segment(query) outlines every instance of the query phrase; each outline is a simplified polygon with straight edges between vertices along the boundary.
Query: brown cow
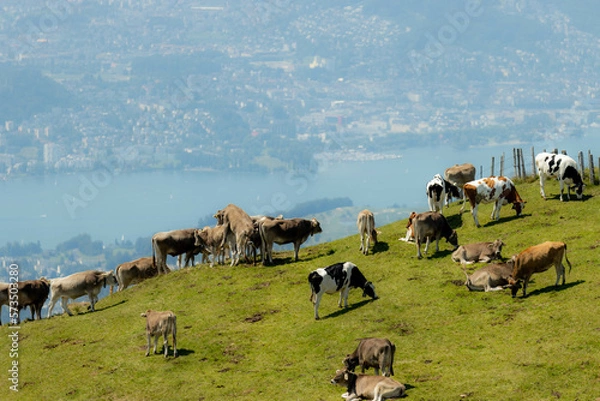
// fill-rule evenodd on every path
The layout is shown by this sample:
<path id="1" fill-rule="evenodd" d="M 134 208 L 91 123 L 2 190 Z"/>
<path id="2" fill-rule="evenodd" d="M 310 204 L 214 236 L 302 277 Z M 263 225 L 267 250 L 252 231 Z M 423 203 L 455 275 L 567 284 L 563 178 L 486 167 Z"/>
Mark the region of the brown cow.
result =
<path id="1" fill-rule="evenodd" d="M 10 305 L 9 311 L 10 321 L 15 324 L 20 324 L 20 311 L 29 305 L 32 320 L 41 319 L 41 312 L 44 304 L 48 297 L 50 284 L 46 278 L 43 277 L 38 280 L 31 280 L 19 282 L 11 288 L 11 284 L 5 283 L 0 283 L 0 306 L 5 305 Z"/>
<path id="2" fill-rule="evenodd" d="M 499 238 L 493 242 L 484 242 L 467 244 L 459 246 L 457 250 L 452 253 L 452 261 L 459 262 L 462 264 L 469 264 L 477 262 L 481 262 L 488 263 L 495 259 L 501 259 L 501 251 L 504 244 Z"/>
<path id="3" fill-rule="evenodd" d="M 386 399 L 403 397 L 407 388 L 402 384 L 388 377 L 380 376 L 358 375 L 345 369 L 336 371 L 336 376 L 331 381 L 332 384 L 336 384 L 345 387 L 348 392 L 342 396 L 348 401 L 368 399 L 375 401 L 380 401 Z"/>
<path id="4" fill-rule="evenodd" d="M 130 285 L 139 283 L 149 278 L 154 277 L 158 274 L 156 266 L 153 262 L 152 257 L 143 257 L 132 261 L 123 263 L 118 265 L 115 270 L 115 275 L 118 282 L 118 291 L 122 291 Z M 110 291 L 112 294 L 112 286 Z"/>
<path id="5" fill-rule="evenodd" d="M 269 263 L 273 263 L 272 256 L 272 251 L 273 243 L 280 245 L 294 243 L 294 260 L 299 261 L 298 255 L 300 246 L 311 236 L 322 232 L 319 222 L 314 217 L 311 221 L 299 218 L 288 219 L 265 221 L 260 225 L 261 245 L 261 253 L 263 260 L 263 264 Z"/>
<path id="6" fill-rule="evenodd" d="M 457 164 L 453 166 L 446 169 L 444 173 L 444 178 L 452 184 L 461 189 L 468 182 L 475 180 L 476 170 L 472 164 L 468 163 L 465 163 L 460 165 Z M 466 196 L 463 190 L 463 200 L 462 205 L 460 211 L 462 212 L 464 209 L 466 201 Z"/>
<path id="7" fill-rule="evenodd" d="M 361 340 L 353 353 L 347 355 L 343 362 L 346 368 L 353 372 L 357 366 L 361 366 L 363 374 L 367 368 L 373 367 L 377 376 L 381 370 L 382 375 L 388 377 L 394 374 L 393 365 L 395 350 L 395 345 L 387 339 L 381 338 L 366 338 Z"/>
<path id="8" fill-rule="evenodd" d="M 163 338 L 163 352 L 165 359 L 168 355 L 168 335 L 172 333 L 173 347 L 173 356 L 178 357 L 177 348 L 176 335 L 177 331 L 176 324 L 176 315 L 171 311 L 158 311 L 148 310 L 145 312 L 141 313 L 141 317 L 146 317 L 147 351 L 145 355 L 149 357 L 151 344 L 151 338 L 154 337 L 154 353 L 157 354 L 157 345 L 158 339 L 161 335 Z"/>
<path id="9" fill-rule="evenodd" d="M 530 247 L 521 252 L 515 257 L 514 266 L 511 279 L 509 281 L 513 298 L 515 297 L 518 291 L 517 283 L 521 280 L 523 281 L 523 297 L 526 297 L 526 291 L 529 280 L 534 273 L 544 272 L 554 265 L 557 277 L 555 284 L 557 286 L 562 275 L 562 285 L 565 285 L 565 269 L 562 263 L 563 255 L 569 266 L 569 272 L 571 269 L 571 265 L 567 257 L 567 245 L 562 242 L 556 242 L 548 241 L 543 243 Z"/>
<path id="10" fill-rule="evenodd" d="M 237 265 L 242 254 L 245 254 L 248 242 L 250 242 L 254 229 L 253 222 L 250 216 L 244 210 L 233 204 L 229 204 L 223 209 L 218 211 L 214 216 L 217 220 L 218 224 L 222 224 L 225 228 L 224 238 L 221 246 L 224 247 L 226 240 L 229 244 L 232 255 L 231 265 Z"/>
<path id="11" fill-rule="evenodd" d="M 189 228 L 156 233 L 152 237 L 152 259 L 157 268 L 158 274 L 166 274 L 169 270 L 166 261 L 168 255 L 175 256 L 179 256 L 179 267 L 181 267 L 181 255 L 186 254 L 186 265 L 191 258 L 193 264 L 193 256 L 199 253 L 204 248 L 201 246 L 195 246 L 195 238 L 194 236 L 195 228 Z"/>
<path id="12" fill-rule="evenodd" d="M 426 240 L 425 254 L 427 254 L 431 239 L 435 239 L 436 243 L 436 252 L 439 252 L 439 238 L 444 237 L 446 241 L 453 245 L 455 250 L 458 246 L 458 240 L 456 231 L 452 229 L 443 215 L 438 212 L 430 212 L 432 211 L 418 214 L 413 218 L 413 229 L 417 251 L 417 256 L 420 260 L 422 256 L 420 247 L 423 241 Z"/>
<path id="13" fill-rule="evenodd" d="M 373 213 L 366 209 L 359 212 L 357 219 L 357 225 L 360 236 L 360 251 L 366 256 L 372 239 L 375 246 L 377 243 L 377 236 L 378 232 L 375 228 L 375 222 Z"/>

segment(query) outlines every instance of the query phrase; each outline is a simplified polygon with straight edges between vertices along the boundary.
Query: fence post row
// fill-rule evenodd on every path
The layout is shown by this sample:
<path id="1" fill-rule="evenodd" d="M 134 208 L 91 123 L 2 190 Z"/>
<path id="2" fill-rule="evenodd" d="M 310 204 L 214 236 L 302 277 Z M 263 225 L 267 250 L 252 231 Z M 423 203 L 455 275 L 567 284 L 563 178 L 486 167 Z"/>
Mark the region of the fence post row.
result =
<path id="1" fill-rule="evenodd" d="M 513 148 L 513 176 L 522 179 L 527 178 L 527 174 L 525 166 L 524 154 L 522 148 Z M 589 182 L 592 186 L 596 184 L 596 175 L 595 171 L 594 158 L 591 150 L 588 150 L 588 166 Z M 585 165 L 583 151 L 579 151 L 577 163 L 579 172 L 584 179 Z M 531 148 L 531 158 L 532 176 L 537 175 L 537 167 L 535 164 L 535 150 L 533 146 Z M 499 176 L 505 175 L 504 168 L 505 155 L 503 152 L 500 158 Z M 491 164 L 491 176 L 495 175 L 495 166 L 496 158 L 492 155 Z M 557 154 L 559 153 L 558 148 L 553 148 L 552 153 Z M 480 175 L 483 176 L 483 166 L 480 166 Z M 564 155 L 567 155 L 566 149 L 559 152 Z M 598 159 L 598 165 L 600 169 L 600 156 Z M 543 148 L 543 152 L 547 151 Z"/>

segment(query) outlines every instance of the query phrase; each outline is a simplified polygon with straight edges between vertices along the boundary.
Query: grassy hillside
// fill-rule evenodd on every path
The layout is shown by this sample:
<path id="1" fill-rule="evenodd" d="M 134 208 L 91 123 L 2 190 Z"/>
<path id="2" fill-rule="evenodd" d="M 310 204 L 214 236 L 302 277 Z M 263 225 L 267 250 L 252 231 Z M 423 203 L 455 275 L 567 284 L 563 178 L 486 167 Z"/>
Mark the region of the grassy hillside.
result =
<path id="1" fill-rule="evenodd" d="M 528 201 L 523 218 L 516 218 L 510 207 L 504 207 L 499 222 L 490 223 L 491 205 L 480 206 L 481 228 L 477 229 L 469 213 L 459 214 L 455 203 L 445 214 L 457 229 L 460 243 L 502 239 L 506 244 L 504 256 L 510 256 L 529 246 L 547 240 L 562 240 L 568 244 L 568 257 L 573 266 L 565 286 L 554 288 L 554 270 L 534 276 L 527 299 L 512 299 L 509 292 L 470 294 L 462 284 L 465 277 L 459 266 L 450 260 L 450 246 L 440 242 L 440 252 L 418 261 L 414 246 L 397 240 L 405 234 L 405 220 L 383 226 L 376 252 L 365 257 L 358 251 L 358 235 L 300 250 L 301 262 L 292 263 L 289 252 L 276 254 L 276 266 L 194 267 L 150 280 L 99 301 L 96 312 L 23 323 L 19 331 L 19 394 L 11 393 L 7 379 L 1 379 L 0 399 L 64 400 L 218 400 L 339 400 L 344 390 L 328 383 L 345 355 L 352 351 L 361 337 L 373 336 L 388 337 L 396 344 L 395 378 L 407 385 L 408 400 L 596 400 L 600 395 L 600 317 L 596 310 L 600 292 L 598 218 L 599 187 L 586 187 L 586 200 L 560 203 L 557 198 L 542 201 L 537 183 L 516 183 L 522 197 Z M 307 276 L 312 269 L 347 260 L 353 261 L 376 286 L 380 300 L 364 300 L 357 289 L 350 292 L 350 309 L 338 310 L 336 296 L 324 296 L 320 310 L 322 320 L 314 321 Z M 144 319 L 138 315 L 148 309 L 172 309 L 178 316 L 180 357 L 165 359 L 159 355 L 145 357 Z M 8 345 L 1 346 L 0 369 L 8 379 Z M 11 327 L 0 327 L 0 343 L 6 344 Z M 559 187 L 553 182 L 547 184 L 547 193 L 556 195 Z"/>

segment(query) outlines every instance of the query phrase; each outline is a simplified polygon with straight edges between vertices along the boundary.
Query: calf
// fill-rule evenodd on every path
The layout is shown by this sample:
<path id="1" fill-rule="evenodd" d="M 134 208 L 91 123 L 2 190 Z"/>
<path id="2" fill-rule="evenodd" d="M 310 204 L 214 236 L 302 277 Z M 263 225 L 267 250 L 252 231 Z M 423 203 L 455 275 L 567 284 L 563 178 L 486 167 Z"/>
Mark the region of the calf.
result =
<path id="1" fill-rule="evenodd" d="M 457 250 L 452 253 L 452 261 L 459 262 L 462 264 L 469 264 L 477 262 L 481 262 L 488 263 L 495 259 L 501 259 L 501 251 L 504 244 L 499 238 L 493 242 L 484 242 L 468 244 L 459 246 Z"/>
<path id="2" fill-rule="evenodd" d="M 381 401 L 386 399 L 403 397 L 407 388 L 402 384 L 388 377 L 380 376 L 358 375 L 345 369 L 343 370 L 337 370 L 335 376 L 330 382 L 344 387 L 348 390 L 343 396 L 349 401 L 364 399 L 371 399 L 374 401 Z"/>
<path id="3" fill-rule="evenodd" d="M 413 211 L 410 215 L 409 214 L 408 221 L 406 227 L 407 231 L 405 237 L 403 238 L 399 238 L 399 240 L 406 242 L 414 242 L 414 238 L 413 221 L 414 219 L 417 215 L 417 213 Z"/>
<path id="4" fill-rule="evenodd" d="M 377 376 L 380 370 L 384 376 L 388 377 L 394 374 L 393 367 L 393 363 L 395 351 L 395 345 L 387 339 L 379 338 L 367 338 L 361 339 L 357 347 L 353 353 L 347 355 L 343 362 L 347 369 L 354 372 L 355 368 L 360 365 L 363 374 L 367 368 L 373 367 Z"/>
<path id="5" fill-rule="evenodd" d="M 564 184 L 567 183 L 567 195 L 570 201 L 570 190 L 573 188 L 578 199 L 581 200 L 583 196 L 583 188 L 584 186 L 582 178 L 577 168 L 576 162 L 570 157 L 566 155 L 553 154 L 544 152 L 539 154 L 535 157 L 536 167 L 537 167 L 540 180 L 540 192 L 542 197 L 546 200 L 545 189 L 544 190 L 546 177 L 554 177 L 559 180 L 560 192 L 560 201 L 563 201 L 563 196 Z"/>
<path id="6" fill-rule="evenodd" d="M 152 257 L 143 257 L 132 261 L 119 264 L 115 270 L 115 274 L 118 284 L 118 291 L 122 291 L 130 285 L 139 283 L 149 278 L 157 276 L 158 272 L 155 263 L 153 263 Z M 170 270 L 167 266 L 165 271 L 169 272 Z M 112 293 L 113 287 L 112 285 L 109 292 Z"/>
<path id="7" fill-rule="evenodd" d="M 416 215 L 412 220 L 414 237 L 417 248 L 417 256 L 420 260 L 422 256 L 420 248 L 423 241 L 426 240 L 425 254 L 427 254 L 430 242 L 432 238 L 436 240 L 436 252 L 439 251 L 439 239 L 443 237 L 451 244 L 454 246 L 454 250 L 458 245 L 458 240 L 456 231 L 451 228 L 444 216 L 437 212 L 425 212 Z"/>
<path id="8" fill-rule="evenodd" d="M 351 288 L 359 288 L 363 289 L 363 297 L 368 296 L 374 299 L 379 299 L 376 294 L 374 285 L 369 281 L 365 277 L 355 264 L 348 262 L 343 263 L 337 263 L 325 268 L 320 268 L 311 272 L 308 277 L 308 279 L 312 292 L 310 298 L 314 305 L 314 315 L 315 319 L 319 320 L 318 309 L 323 293 L 332 294 L 336 292 L 340 292 L 340 296 L 338 304 L 339 307 L 348 307 L 348 295 Z"/>
<path id="9" fill-rule="evenodd" d="M 512 276 L 509 281 L 511 288 L 513 299 L 516 295 L 519 288 L 517 284 L 521 279 L 523 282 L 523 297 L 526 297 L 527 284 L 534 273 L 544 272 L 554 265 L 557 277 L 555 284 L 557 286 L 562 275 L 562 285 L 565 285 L 565 269 L 562 263 L 563 255 L 569 266 L 569 272 L 571 269 L 571 265 L 567 257 L 567 245 L 562 242 L 554 242 L 548 241 L 543 243 L 530 247 L 518 254 L 515 258 Z"/>
<path id="10" fill-rule="evenodd" d="M 365 255 L 367 255 L 370 244 L 371 238 L 374 244 L 377 244 L 377 232 L 375 228 L 375 222 L 373 213 L 366 209 L 359 212 L 357 219 L 357 225 L 360 236 L 360 251 Z"/>
<path id="11" fill-rule="evenodd" d="M 168 355 L 168 335 L 172 333 L 173 347 L 173 356 L 177 358 L 176 337 L 176 317 L 174 313 L 170 311 L 158 311 L 148 310 L 145 312 L 141 313 L 141 317 L 146 317 L 147 351 L 145 355 L 149 357 L 151 344 L 151 338 L 154 337 L 154 353 L 157 354 L 157 345 L 158 339 L 161 335 L 163 338 L 163 351 L 165 359 Z"/>
<path id="12" fill-rule="evenodd" d="M 487 265 L 477 270 L 470 275 L 469 275 L 463 267 L 466 277 L 465 286 L 471 291 L 483 291 L 487 292 L 494 291 L 499 291 L 509 287 L 509 280 L 511 276 L 514 264 L 512 259 L 504 263 Z"/>
<path id="13" fill-rule="evenodd" d="M 217 225 L 214 227 L 206 226 L 202 229 L 197 229 L 194 234 L 196 247 L 204 245 L 208 251 L 210 255 L 212 255 L 210 262 L 210 266 L 213 267 L 215 262 L 222 264 L 225 262 L 225 252 L 224 248 L 226 243 L 225 238 L 225 232 L 226 226 L 222 225 Z"/>

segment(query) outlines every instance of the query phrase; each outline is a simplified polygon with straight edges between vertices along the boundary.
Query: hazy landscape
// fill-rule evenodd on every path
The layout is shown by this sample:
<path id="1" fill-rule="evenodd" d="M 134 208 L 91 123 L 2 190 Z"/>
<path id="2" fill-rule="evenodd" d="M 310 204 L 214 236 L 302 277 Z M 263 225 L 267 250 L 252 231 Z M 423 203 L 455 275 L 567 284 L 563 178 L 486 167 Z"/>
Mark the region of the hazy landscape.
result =
<path id="1" fill-rule="evenodd" d="M 583 276 L 564 291 L 541 291 L 533 300 L 546 325 L 560 313 L 556 303 L 568 305 L 570 318 L 560 318 L 551 328 L 568 337 L 567 328 L 583 324 L 570 293 L 579 291 L 583 301 L 593 304 L 597 242 L 577 208 L 593 216 L 597 186 L 588 184 L 586 202 L 539 202 L 530 152 L 558 148 L 575 157 L 578 151 L 592 152 L 600 166 L 600 29 L 596 21 L 600 5 L 590 0 L 503 0 L 491 3 L 476 0 L 422 1 L 347 0 L 334 2 L 275 0 L 23 0 L 5 0 L 0 6 L 0 199 L 0 282 L 8 281 L 10 263 L 20 266 L 20 279 L 61 276 L 85 269 L 113 269 L 118 263 L 150 254 L 150 237 L 154 232 L 213 224 L 215 210 L 235 202 L 251 214 L 284 214 L 288 217 L 318 217 L 325 231 L 304 244 L 310 258 L 296 265 L 257 269 L 256 275 L 246 267 L 205 271 L 204 267 L 178 272 L 168 282 L 191 280 L 186 294 L 200 299 L 215 294 L 203 281 L 228 289 L 237 303 L 221 297 L 192 314 L 183 295 L 163 291 L 157 281 L 139 289 L 104 300 L 109 318 L 126 325 L 124 307 L 172 307 L 192 318 L 182 336 L 193 339 L 174 371 L 193 369 L 211 377 L 189 399 L 242 398 L 339 399 L 338 390 L 307 390 L 313 382 L 325 383 L 341 358 L 322 347 L 327 362 L 312 360 L 297 368 L 298 356 L 313 352 L 307 339 L 284 363 L 285 380 L 300 374 L 298 393 L 253 387 L 255 381 L 266 384 L 274 363 L 260 357 L 261 348 L 251 348 L 258 357 L 244 359 L 239 341 L 247 345 L 245 318 L 256 313 L 275 318 L 268 328 L 276 340 L 292 337 L 289 327 L 299 327 L 300 337 L 315 340 L 328 337 L 341 321 L 346 351 L 357 337 L 371 334 L 408 337 L 411 357 L 400 363 L 417 399 L 495 399 L 494 386 L 482 393 L 468 376 L 485 369 L 495 355 L 476 352 L 486 348 L 483 333 L 467 352 L 474 361 L 470 369 L 422 373 L 418 366 L 434 367 L 440 352 L 453 358 L 472 335 L 469 325 L 460 326 L 468 335 L 438 331 L 416 315 L 395 321 L 395 316 L 414 306 L 439 317 L 439 326 L 482 310 L 455 282 L 465 277 L 443 257 L 418 263 L 397 241 L 409 212 L 426 210 L 425 182 L 454 163 L 473 162 L 481 176 L 499 172 L 499 157 L 506 155 L 505 175 L 514 176 L 512 149 L 523 148 L 529 177 L 524 182 L 530 216 L 475 230 L 468 226 L 470 215 L 451 212 L 453 223 L 470 240 L 499 236 L 511 242 L 510 253 L 552 233 L 552 239 L 576 242 L 575 265 L 586 265 Z M 377 306 L 383 323 L 364 333 L 359 323 L 372 323 L 371 304 L 361 303 L 349 313 L 334 314 L 329 325 L 314 326 L 308 319 L 305 282 L 308 271 L 341 258 L 354 259 L 356 211 L 367 207 L 375 211 L 387 249 L 366 260 L 366 266 L 394 299 L 390 310 Z M 84 313 L 70 320 L 67 338 L 60 327 L 64 318 L 25 324 L 24 362 L 33 365 L 32 348 L 41 348 L 44 362 L 81 354 L 78 364 L 90 371 L 103 399 L 151 399 L 153 392 L 137 394 L 148 379 L 132 378 L 132 387 L 121 391 L 103 384 L 119 369 L 147 371 L 142 362 L 131 365 L 124 361 L 139 350 L 139 324 L 133 324 L 116 336 L 129 347 L 117 354 L 118 366 L 106 371 L 99 352 L 82 353 L 78 346 L 100 347 L 106 334 L 93 331 L 97 314 Z M 513 366 L 506 360 L 499 366 L 523 378 L 503 377 L 497 388 L 509 391 L 505 399 L 589 399 L 598 380 L 590 373 L 599 362 L 580 355 L 596 343 L 594 322 L 561 357 L 579 361 L 583 374 L 559 390 L 557 378 L 577 368 L 531 359 Z M 489 336 L 497 325 L 507 341 L 527 334 L 523 325 L 536 324 L 536 312 L 503 296 L 485 298 L 487 320 L 468 320 Z M 219 303 L 231 305 L 219 318 L 236 317 L 223 326 L 218 324 L 201 335 L 190 329 Z M 89 399 L 92 395 L 69 378 L 70 390 L 52 390 L 52 399 Z M 249 391 L 226 392 L 221 376 L 242 371 Z M 432 347 L 431 356 L 420 356 L 414 337 L 422 336 L 429 343 L 450 334 L 446 349 Z M 50 379 L 27 376 L 21 382 L 30 396 L 43 399 L 39 392 Z M 256 311 L 254 300 L 237 312 L 233 306 L 245 303 L 249 287 L 252 294 L 273 291 Z M 535 343 L 551 342 L 548 353 L 557 352 L 559 339 L 537 330 Z M 202 353 L 200 336 L 228 337 L 210 344 L 211 356 Z M 76 319 L 86 320 L 85 332 L 94 333 L 91 344 L 78 331 Z M 462 381 L 454 387 L 435 384 L 457 374 Z M 285 313 L 282 301 L 298 317 L 276 320 Z M 443 317 L 445 301 L 455 305 L 452 316 Z M 354 311 L 364 316 L 357 322 L 346 321 Z M 281 354 L 273 344 L 261 343 L 270 353 Z M 217 375 L 207 370 L 211 362 L 219 366 Z M 429 291 L 440 287 L 443 301 Z M 405 285 L 423 283 L 403 294 Z M 303 301 L 284 300 L 289 292 Z M 39 338 L 45 329 L 54 337 Z M 254 374 L 264 370 L 264 382 Z M 524 349 L 538 356 L 529 343 Z M 492 348 L 505 350 L 499 340 Z M 521 221 L 535 222 L 523 229 Z"/>

